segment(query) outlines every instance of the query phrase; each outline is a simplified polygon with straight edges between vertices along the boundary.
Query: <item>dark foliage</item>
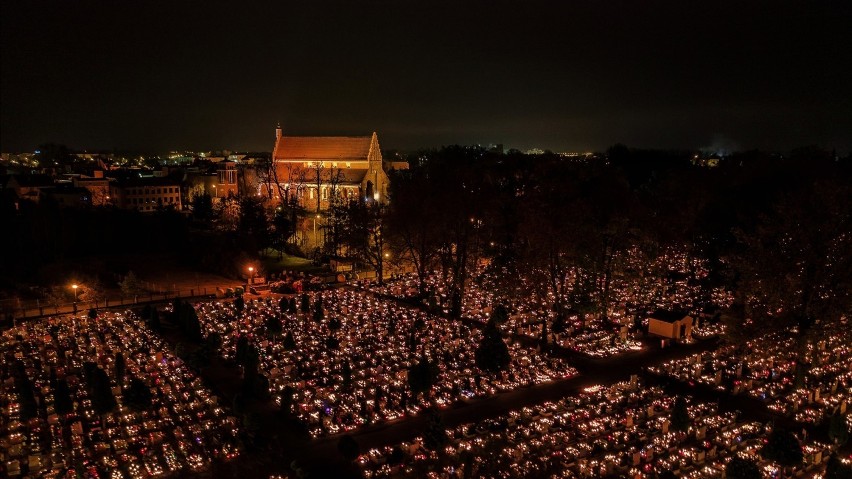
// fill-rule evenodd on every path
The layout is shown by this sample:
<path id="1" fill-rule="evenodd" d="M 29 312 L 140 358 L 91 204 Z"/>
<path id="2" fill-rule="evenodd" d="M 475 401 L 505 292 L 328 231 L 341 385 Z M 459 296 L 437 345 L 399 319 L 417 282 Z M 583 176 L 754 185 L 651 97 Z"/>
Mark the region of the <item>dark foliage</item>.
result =
<path id="1" fill-rule="evenodd" d="M 852 479 L 852 465 L 844 464 L 836 454 L 832 454 L 827 463 L 825 473 L 822 479 Z"/>
<path id="2" fill-rule="evenodd" d="M 288 331 L 285 336 L 282 342 L 283 348 L 288 351 L 292 351 L 296 349 L 296 344 L 292 332 Z"/>
<path id="3" fill-rule="evenodd" d="M 509 350 L 498 327 L 493 322 L 489 322 L 483 332 L 483 336 L 479 345 L 475 353 L 475 359 L 477 367 L 483 371 L 490 373 L 497 373 L 506 370 L 510 364 L 511 358 Z"/>
<path id="4" fill-rule="evenodd" d="M 725 477 L 729 479 L 760 479 L 763 477 L 759 467 L 754 461 L 747 459 L 740 458 L 739 456 L 734 456 L 728 463 L 725 469 Z"/>
<path id="5" fill-rule="evenodd" d="M 803 454 L 801 446 L 798 440 L 792 432 L 776 427 L 768 437 L 768 441 L 761 450 L 761 455 L 765 458 L 776 462 L 784 467 L 790 467 L 800 465 L 803 459 Z"/>
<path id="6" fill-rule="evenodd" d="M 124 394 L 124 403 L 128 406 L 135 410 L 140 411 L 148 410 L 151 406 L 153 398 L 150 389 L 141 379 L 134 377 L 130 382 Z"/>
<path id="7" fill-rule="evenodd" d="M 94 363 L 88 362 L 83 364 L 87 383 L 91 394 L 92 404 L 96 412 L 103 414 L 113 411 L 118 406 L 112 393 L 112 387 L 108 376 L 106 372 Z"/>
<path id="8" fill-rule="evenodd" d="M 115 380 L 119 385 L 123 385 L 126 366 L 126 362 L 123 354 L 120 352 L 115 354 L 114 359 L 114 363 Z"/>
<path id="9" fill-rule="evenodd" d="M 268 334 L 274 337 L 278 336 L 283 330 L 283 325 L 281 320 L 277 315 L 272 315 L 267 318 L 266 323 L 266 329 Z"/>
<path id="10" fill-rule="evenodd" d="M 691 419 L 688 412 L 686 400 L 683 396 L 677 396 L 672 409 L 671 418 L 671 430 L 686 432 L 691 424 Z"/>
<path id="11" fill-rule="evenodd" d="M 347 433 L 346 435 L 342 436 L 337 445 L 338 450 L 346 461 L 353 462 L 360 454 L 360 447 L 353 437 Z"/>
<path id="12" fill-rule="evenodd" d="M 849 439 L 849 428 L 848 428 L 845 416 L 838 414 L 833 415 L 829 421 L 829 427 L 828 431 L 829 437 L 834 443 L 841 446 L 846 444 Z"/>
<path id="13" fill-rule="evenodd" d="M 437 450 L 446 445 L 449 440 L 446 432 L 446 428 L 440 415 L 436 409 L 432 408 L 427 411 L 428 416 L 428 420 L 424 434 L 424 447 L 434 451 Z"/>
<path id="14" fill-rule="evenodd" d="M 69 414 L 73 409 L 73 401 L 71 395 L 71 391 L 65 379 L 58 379 L 53 386 L 54 394 L 54 407 L 57 413 L 61 415 Z"/>
<path id="15" fill-rule="evenodd" d="M 307 293 L 303 293 L 301 296 L 300 301 L 300 311 L 303 313 L 308 313 L 310 310 L 310 297 Z"/>
<path id="16" fill-rule="evenodd" d="M 411 365 L 408 369 L 408 381 L 411 391 L 416 395 L 423 393 L 428 393 L 435 384 L 440 374 L 440 370 L 436 362 L 430 361 L 424 353 L 416 364 Z"/>

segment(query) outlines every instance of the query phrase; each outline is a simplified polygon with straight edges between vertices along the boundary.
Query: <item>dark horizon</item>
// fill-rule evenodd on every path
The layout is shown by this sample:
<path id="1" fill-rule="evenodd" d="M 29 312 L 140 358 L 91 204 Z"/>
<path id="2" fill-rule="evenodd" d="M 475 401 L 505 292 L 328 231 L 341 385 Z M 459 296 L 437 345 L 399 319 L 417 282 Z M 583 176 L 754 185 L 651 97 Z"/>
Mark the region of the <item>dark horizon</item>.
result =
<path id="1" fill-rule="evenodd" d="M 32 151 L 45 142 L 65 144 L 74 149 L 155 152 L 201 150 L 271 151 L 275 124 L 280 121 L 287 135 L 366 135 L 377 130 L 382 148 L 408 150 L 454 144 L 502 144 L 507 148 L 565 151 L 602 151 L 616 142 L 639 148 L 788 151 L 797 146 L 815 145 L 844 154 L 852 150 L 852 34 L 848 27 L 852 9 L 849 3 L 727 2 L 697 5 L 668 2 L 573 2 L 568 6 L 543 2 L 475 2 L 399 6 L 390 2 L 319 2 L 308 5 L 255 4 L 234 9 L 229 1 L 193 5 L 42 1 L 4 5 L 2 20 L 1 151 Z"/>

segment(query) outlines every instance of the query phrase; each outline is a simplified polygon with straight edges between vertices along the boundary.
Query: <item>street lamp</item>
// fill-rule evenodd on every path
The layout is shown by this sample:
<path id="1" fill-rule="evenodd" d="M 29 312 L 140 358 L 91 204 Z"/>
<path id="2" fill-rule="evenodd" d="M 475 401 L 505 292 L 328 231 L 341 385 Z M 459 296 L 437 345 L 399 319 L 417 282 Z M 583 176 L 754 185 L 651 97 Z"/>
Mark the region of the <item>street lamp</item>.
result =
<path id="1" fill-rule="evenodd" d="M 78 285 L 76 284 L 72 284 L 72 288 L 74 291 L 75 298 L 75 302 L 77 302 L 78 298 L 77 292 L 78 290 Z"/>
<path id="2" fill-rule="evenodd" d="M 317 246 L 319 242 L 318 242 L 316 230 L 316 226 L 317 220 L 321 217 L 319 216 L 321 215 L 317 214 L 314 219 L 313 224 L 313 241 L 315 242 L 315 246 Z"/>
<path id="3" fill-rule="evenodd" d="M 249 285 L 251 285 L 253 281 L 253 275 L 254 269 L 251 265 L 249 268 L 248 266 L 249 276 Z"/>

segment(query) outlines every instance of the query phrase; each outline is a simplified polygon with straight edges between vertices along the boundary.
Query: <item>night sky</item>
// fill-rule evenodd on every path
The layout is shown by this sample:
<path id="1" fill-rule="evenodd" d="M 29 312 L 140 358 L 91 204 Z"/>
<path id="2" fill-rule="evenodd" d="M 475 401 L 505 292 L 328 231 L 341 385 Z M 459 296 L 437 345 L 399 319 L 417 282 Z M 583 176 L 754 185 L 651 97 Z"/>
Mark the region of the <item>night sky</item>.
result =
<path id="1" fill-rule="evenodd" d="M 29 151 L 48 141 L 79 149 L 112 149 L 148 152 L 188 149 L 271 150 L 275 124 L 280 120 L 287 135 L 337 135 L 378 133 L 383 148 L 411 149 L 458 143 L 503 143 L 508 148 L 544 148 L 559 151 L 601 150 L 617 142 L 639 147 L 785 150 L 814 143 L 844 153 L 852 149 L 852 1 L 793 2 L 740 0 L 735 2 L 578 1 L 366 1 L 238 2 L 23 0 L 2 3 L 2 56 L 2 151 Z"/>

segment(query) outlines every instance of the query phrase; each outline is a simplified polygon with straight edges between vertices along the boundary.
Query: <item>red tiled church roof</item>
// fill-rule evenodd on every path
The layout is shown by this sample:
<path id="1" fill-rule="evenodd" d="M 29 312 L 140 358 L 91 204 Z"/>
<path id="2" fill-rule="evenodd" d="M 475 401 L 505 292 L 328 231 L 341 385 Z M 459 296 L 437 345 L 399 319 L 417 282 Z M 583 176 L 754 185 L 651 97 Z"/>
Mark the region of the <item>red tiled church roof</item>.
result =
<path id="1" fill-rule="evenodd" d="M 281 136 L 276 142 L 275 149 L 273 153 L 274 159 L 289 159 L 298 160 L 302 159 L 313 160 L 358 160 L 363 161 L 367 160 L 371 142 L 371 136 L 355 137 L 295 137 Z"/>

